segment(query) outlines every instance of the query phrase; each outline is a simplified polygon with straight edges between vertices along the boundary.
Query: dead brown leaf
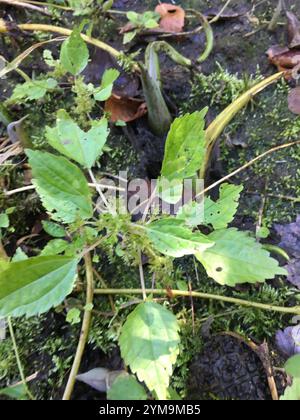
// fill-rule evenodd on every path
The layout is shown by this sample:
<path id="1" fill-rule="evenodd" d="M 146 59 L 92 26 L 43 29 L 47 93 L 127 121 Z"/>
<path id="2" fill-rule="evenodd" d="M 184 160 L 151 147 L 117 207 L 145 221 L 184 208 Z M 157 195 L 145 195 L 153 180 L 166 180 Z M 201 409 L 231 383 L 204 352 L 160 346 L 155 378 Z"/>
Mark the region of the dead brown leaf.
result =
<path id="1" fill-rule="evenodd" d="M 289 49 L 288 47 L 272 46 L 267 52 L 270 62 L 276 66 L 279 71 L 287 71 L 285 76 L 287 80 L 291 79 L 294 71 L 296 73 L 300 64 L 300 49 Z"/>
<path id="2" fill-rule="evenodd" d="M 300 87 L 296 87 L 290 91 L 288 98 L 288 104 L 289 110 L 295 114 L 300 115 Z"/>
<path id="3" fill-rule="evenodd" d="M 182 32 L 185 24 L 185 12 L 180 6 L 176 6 L 172 4 L 165 3 L 161 3 L 156 7 L 155 11 L 161 15 L 161 19 L 159 24 L 161 29 L 167 32 L 179 33 Z"/>
<path id="4" fill-rule="evenodd" d="M 110 120 L 113 122 L 122 121 L 127 122 L 131 122 L 143 116 L 147 113 L 147 108 L 146 104 L 143 100 L 127 97 L 123 97 L 113 94 L 110 99 L 107 100 L 105 106 L 105 111 L 111 114 Z"/>

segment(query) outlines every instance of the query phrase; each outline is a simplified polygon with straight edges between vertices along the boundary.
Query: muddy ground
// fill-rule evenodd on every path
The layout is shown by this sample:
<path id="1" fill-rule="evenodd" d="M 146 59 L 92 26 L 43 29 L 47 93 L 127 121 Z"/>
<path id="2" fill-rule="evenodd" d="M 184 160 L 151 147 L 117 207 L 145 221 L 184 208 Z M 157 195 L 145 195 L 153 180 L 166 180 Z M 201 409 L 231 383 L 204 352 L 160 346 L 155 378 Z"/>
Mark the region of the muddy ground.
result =
<path id="1" fill-rule="evenodd" d="M 265 51 L 273 44 L 286 44 L 286 29 L 281 23 L 274 32 L 268 32 L 265 22 L 271 19 L 278 0 L 266 1 L 239 0 L 231 2 L 227 12 L 235 17 L 218 21 L 213 27 L 215 42 L 212 54 L 197 70 L 191 72 L 173 63 L 162 54 L 161 63 L 164 90 L 174 116 L 209 106 L 207 124 L 253 81 L 277 71 L 268 61 Z M 274 146 L 298 139 L 300 135 L 300 118 L 292 114 L 287 107 L 288 84 L 283 81 L 269 88 L 252 101 L 250 105 L 236 117 L 221 136 L 210 175 L 210 181 L 218 179 Z M 294 147 L 263 160 L 234 179 L 233 183 L 244 183 L 241 203 L 235 224 L 239 227 L 254 230 L 260 222 L 272 229 L 275 222 L 286 223 L 294 220 L 300 212 L 300 203 L 296 200 L 300 196 L 299 167 L 300 147 Z M 209 345 L 201 335 L 202 320 L 216 315 L 211 332 L 235 331 L 251 338 L 260 344 L 266 338 L 272 345 L 276 330 L 289 324 L 289 317 L 244 309 L 238 311 L 223 304 L 195 302 L 196 319 L 195 336 L 192 335 L 190 302 L 188 298 L 184 303 L 173 303 L 181 313 L 183 348 L 173 379 L 173 385 L 183 397 L 189 397 L 188 384 L 194 381 L 189 372 L 190 362 L 202 367 L 206 354 L 225 355 L 230 342 Z M 31 383 L 33 391 L 40 399 L 60 399 L 66 382 L 80 327 L 66 324 L 63 309 L 59 309 L 34 320 L 19 321 L 15 326 L 18 341 L 23 343 L 21 354 L 28 375 L 37 372 L 37 378 Z M 130 175 L 146 178 L 156 177 L 159 172 L 164 150 L 164 138 L 158 138 L 150 132 L 146 117 L 129 125 L 127 129 L 113 128 L 109 144 L 111 151 L 103 158 L 102 165 L 108 173 L 128 169 Z M 100 298 L 95 309 L 108 314 L 100 319 L 94 320 L 89 343 L 81 368 L 82 372 L 100 366 L 118 370 L 122 365 L 116 344 L 118 329 L 126 315 L 126 310 L 117 317 L 113 326 L 110 322 L 110 308 L 106 298 Z M 264 286 L 231 291 L 216 285 L 204 276 L 203 270 L 199 267 L 200 285 L 196 277 L 193 260 L 188 258 L 179 263 L 173 281 L 188 278 L 194 287 L 208 292 L 225 293 L 261 301 L 288 305 L 291 301 L 289 287 L 280 281 Z M 43 217 L 38 199 L 32 194 L 22 194 L 4 203 L 4 207 L 17 206 L 20 214 L 14 222 L 15 230 L 5 245 L 8 253 L 13 256 L 19 238 L 31 234 L 38 220 Z M 137 272 L 128 268 L 120 261 L 110 261 L 104 256 L 98 268 L 111 287 L 117 286 L 121 276 L 126 287 L 136 287 L 139 282 Z M 252 374 L 254 384 L 259 380 L 262 385 L 257 392 L 246 398 L 263 399 L 271 398 L 261 361 L 245 350 L 243 358 L 246 375 Z M 11 349 L 11 343 L 8 339 L 0 342 L 0 385 L 5 386 L 19 379 Z M 126 20 L 113 14 L 113 21 L 99 20 L 99 27 L 95 28 L 96 35 L 117 48 L 123 48 L 118 29 Z M 220 398 L 243 399 L 242 394 L 228 384 L 223 384 L 203 384 L 199 379 L 199 398 Z M 171 44 L 188 57 L 196 59 L 203 49 L 204 33 L 184 38 L 170 39 Z M 55 104 L 51 104 L 47 114 L 39 115 L 35 110 L 14 108 L 15 117 L 19 112 L 32 114 L 27 127 L 34 139 L 40 140 L 39 125 L 52 123 Z M 31 35 L 12 40 L 0 36 L 1 53 L 10 61 L 36 39 Z M 175 3 L 187 8 L 194 8 L 208 14 L 220 10 L 225 1 L 182 0 Z M 158 1 L 142 2 L 138 0 L 116 0 L 113 8 L 124 11 L 133 10 L 140 12 L 152 9 Z M 1 16 L 20 22 L 41 20 L 41 16 L 2 5 Z M 91 49 L 92 62 L 86 73 L 86 81 L 101 77 L 103 54 Z M 97 399 L 106 397 L 86 386 L 77 382 L 73 399 Z M 23 174 L 17 171 L 10 173 L 6 167 L 1 174 L 12 189 L 23 185 Z M 38 72 L 45 71 L 39 52 L 26 61 L 24 70 Z M 6 98 L 19 78 L 14 75 L 0 82 L 2 100 Z M 126 49 L 129 54 L 141 49 L 141 57 L 148 42 L 154 40 L 152 36 L 140 38 Z M 31 252 L 42 245 L 33 237 L 23 242 L 24 251 Z M 288 8 L 300 16 L 300 5 L 298 1 L 288 0 Z M 241 354 L 233 345 L 233 360 L 240 362 Z M 224 357 L 224 371 L 231 373 L 229 358 Z M 279 242 L 274 233 L 270 241 Z M 203 347 L 204 358 L 198 358 Z M 225 382 L 222 374 L 219 380 Z M 117 304 L 124 303 L 119 298 Z"/>

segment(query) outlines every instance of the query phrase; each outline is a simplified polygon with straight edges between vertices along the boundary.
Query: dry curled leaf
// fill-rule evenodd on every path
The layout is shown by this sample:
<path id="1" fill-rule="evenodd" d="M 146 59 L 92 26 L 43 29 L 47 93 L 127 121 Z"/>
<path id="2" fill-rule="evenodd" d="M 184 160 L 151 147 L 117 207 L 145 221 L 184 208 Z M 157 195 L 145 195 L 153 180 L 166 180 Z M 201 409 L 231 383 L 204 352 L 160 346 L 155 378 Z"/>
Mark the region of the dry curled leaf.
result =
<path id="1" fill-rule="evenodd" d="M 289 94 L 288 97 L 288 104 L 289 110 L 295 114 L 300 115 L 300 87 L 295 87 L 297 88 L 292 89 Z"/>
<path id="2" fill-rule="evenodd" d="M 185 22 L 185 12 L 180 6 L 176 6 L 172 4 L 165 3 L 161 3 L 156 7 L 155 11 L 161 15 L 161 19 L 159 24 L 160 28 L 167 32 L 179 33 L 183 31 L 184 26 Z"/>
<path id="3" fill-rule="evenodd" d="M 146 104 L 143 100 L 132 98 L 127 97 L 123 97 L 113 94 L 109 100 L 105 104 L 105 111 L 110 114 L 110 120 L 113 122 L 122 121 L 126 122 L 130 122 L 142 117 L 147 113 L 147 108 Z"/>
<path id="4" fill-rule="evenodd" d="M 299 69 L 300 65 L 300 49 L 294 49 L 292 50 L 287 47 L 271 46 L 267 52 L 268 57 L 271 63 L 278 67 L 278 71 L 286 71 L 286 79 L 290 80 L 294 74 L 296 75 Z"/>

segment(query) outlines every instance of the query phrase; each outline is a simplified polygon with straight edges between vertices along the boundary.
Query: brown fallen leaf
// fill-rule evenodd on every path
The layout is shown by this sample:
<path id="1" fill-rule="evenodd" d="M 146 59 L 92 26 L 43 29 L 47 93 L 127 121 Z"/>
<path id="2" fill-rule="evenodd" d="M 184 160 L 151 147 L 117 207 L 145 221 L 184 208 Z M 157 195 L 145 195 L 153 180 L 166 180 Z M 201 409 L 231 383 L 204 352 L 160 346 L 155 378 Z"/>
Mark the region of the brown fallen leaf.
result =
<path id="1" fill-rule="evenodd" d="M 179 33 L 182 32 L 185 24 L 185 12 L 180 6 L 176 6 L 172 4 L 165 3 L 161 3 L 156 7 L 155 11 L 161 15 L 161 19 L 159 23 L 160 28 L 167 32 Z"/>
<path id="2" fill-rule="evenodd" d="M 291 49 L 300 47 L 300 23 L 296 15 L 295 14 L 291 12 L 287 12 L 286 15 L 287 15 L 288 25 L 288 32 L 289 46 Z"/>
<path id="3" fill-rule="evenodd" d="M 293 74 L 296 74 L 300 65 L 300 49 L 289 49 L 288 47 L 272 46 L 267 52 L 268 57 L 271 63 L 278 67 L 278 71 L 287 71 L 285 76 L 288 81 L 293 77 Z"/>
<path id="4" fill-rule="evenodd" d="M 292 89 L 289 94 L 288 97 L 288 106 L 290 111 L 295 114 L 300 115 L 300 87 L 295 87 L 297 88 Z"/>
<path id="5" fill-rule="evenodd" d="M 114 94 L 105 102 L 105 111 L 111 114 L 110 120 L 113 122 L 122 121 L 126 122 L 130 122 L 142 117 L 147 113 L 147 108 L 146 104 L 143 100 L 127 97 L 122 97 Z"/>

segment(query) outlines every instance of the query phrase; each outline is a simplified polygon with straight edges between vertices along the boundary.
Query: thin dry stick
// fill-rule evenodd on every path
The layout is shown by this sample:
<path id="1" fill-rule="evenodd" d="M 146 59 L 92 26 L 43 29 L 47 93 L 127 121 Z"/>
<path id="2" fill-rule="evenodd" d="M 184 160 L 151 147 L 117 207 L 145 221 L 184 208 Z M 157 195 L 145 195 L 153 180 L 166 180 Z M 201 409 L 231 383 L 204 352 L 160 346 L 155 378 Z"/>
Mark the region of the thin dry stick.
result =
<path id="1" fill-rule="evenodd" d="M 35 186 L 33 185 L 28 185 L 30 186 L 20 187 L 20 188 L 8 191 L 4 191 L 4 195 L 7 196 L 11 196 L 15 194 L 24 192 L 35 189 Z M 116 187 L 104 184 L 96 183 L 88 183 L 89 186 L 96 189 L 97 187 L 109 190 L 121 191 L 125 191 L 125 189 L 120 187 Z"/>
<path id="2" fill-rule="evenodd" d="M 267 151 L 253 159 L 244 165 L 218 181 L 214 183 L 196 195 L 195 199 L 196 199 L 205 194 L 217 186 L 221 184 L 225 181 L 230 179 L 236 175 L 254 164 L 258 161 L 271 154 L 277 151 L 287 148 L 295 146 L 300 144 L 300 140 L 297 141 L 277 146 Z"/>
<path id="3" fill-rule="evenodd" d="M 83 355 L 88 338 L 92 315 L 92 309 L 89 307 L 93 304 L 94 292 L 94 282 L 92 261 L 90 253 L 89 253 L 84 256 L 86 272 L 86 303 L 79 341 L 78 344 L 74 360 L 67 384 L 65 390 L 63 397 L 63 400 L 70 400 L 74 387 L 76 379 L 80 366 Z"/>
<path id="4" fill-rule="evenodd" d="M 265 304 L 257 302 L 254 302 L 236 298 L 193 291 L 194 292 L 186 291 L 175 290 L 155 289 L 146 289 L 145 292 L 150 294 L 157 295 L 166 296 L 166 299 L 168 296 L 177 297 L 191 297 L 198 298 L 208 300 L 213 300 L 225 302 L 233 304 L 240 306 L 251 307 L 267 311 L 282 313 L 294 315 L 300 315 L 300 306 L 288 307 L 282 307 L 270 304 Z M 95 295 L 105 295 L 109 294 L 114 295 L 138 295 L 143 293 L 143 289 L 95 289 Z"/>
<path id="5" fill-rule="evenodd" d="M 13 0 L 0 0 L 0 4 L 1 3 L 9 4 L 10 6 L 14 6 L 22 8 L 27 8 L 34 11 L 44 14 L 48 16 L 52 16 L 51 15 L 48 11 L 43 8 L 26 2 Z"/>

